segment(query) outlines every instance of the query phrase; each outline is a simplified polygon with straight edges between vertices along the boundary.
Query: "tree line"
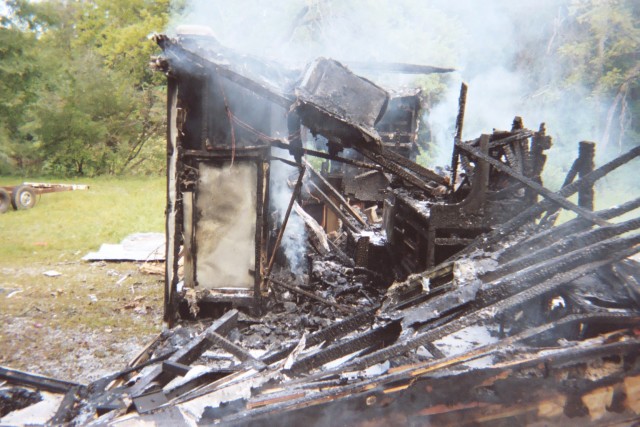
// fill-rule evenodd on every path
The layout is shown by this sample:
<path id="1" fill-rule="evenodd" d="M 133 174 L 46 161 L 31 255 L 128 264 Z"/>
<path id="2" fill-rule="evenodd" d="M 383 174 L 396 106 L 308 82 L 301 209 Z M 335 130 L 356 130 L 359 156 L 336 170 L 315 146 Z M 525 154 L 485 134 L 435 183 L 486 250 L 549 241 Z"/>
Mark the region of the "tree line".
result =
<path id="1" fill-rule="evenodd" d="M 0 174 L 43 174 L 63 176 L 115 174 L 160 174 L 164 167 L 165 78 L 148 67 L 149 57 L 160 52 L 148 38 L 149 34 L 166 30 L 171 14 L 185 7 L 185 0 L 5 0 L 1 6 L 0 29 Z M 640 103 L 640 2 L 633 0 L 549 0 L 563 12 L 550 16 L 540 35 L 541 44 L 521 43 L 511 66 L 526 73 L 539 90 L 536 102 L 557 102 L 572 99 L 591 105 L 597 121 L 594 125 L 601 146 L 619 150 L 638 144 Z M 332 19 L 327 11 L 346 10 L 350 0 L 308 0 L 292 6 L 293 37 L 316 39 L 322 37 L 323 20 Z M 437 100 L 447 85 L 424 80 L 428 99 Z M 412 7 L 408 1 L 388 2 L 389 7 Z M 314 10 L 320 11 L 311 19 L 296 21 L 295 16 L 307 15 Z M 379 4 L 371 10 L 385 11 Z M 268 2 L 254 2 L 268 8 Z"/>

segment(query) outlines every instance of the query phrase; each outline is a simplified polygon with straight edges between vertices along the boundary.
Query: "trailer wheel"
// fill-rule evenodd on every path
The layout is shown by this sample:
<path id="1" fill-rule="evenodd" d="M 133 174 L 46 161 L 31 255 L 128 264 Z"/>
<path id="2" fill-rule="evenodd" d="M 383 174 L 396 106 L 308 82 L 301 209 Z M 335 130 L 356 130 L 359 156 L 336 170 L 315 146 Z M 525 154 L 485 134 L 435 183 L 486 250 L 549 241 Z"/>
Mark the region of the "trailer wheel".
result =
<path id="1" fill-rule="evenodd" d="M 7 212 L 11 203 L 11 199 L 10 195 L 6 190 L 2 189 L 0 189 L 0 214 Z"/>
<path id="2" fill-rule="evenodd" d="M 36 202 L 36 194 L 33 188 L 27 185 L 21 185 L 16 187 L 12 193 L 11 202 L 14 209 L 19 210 L 29 209 L 35 206 Z"/>

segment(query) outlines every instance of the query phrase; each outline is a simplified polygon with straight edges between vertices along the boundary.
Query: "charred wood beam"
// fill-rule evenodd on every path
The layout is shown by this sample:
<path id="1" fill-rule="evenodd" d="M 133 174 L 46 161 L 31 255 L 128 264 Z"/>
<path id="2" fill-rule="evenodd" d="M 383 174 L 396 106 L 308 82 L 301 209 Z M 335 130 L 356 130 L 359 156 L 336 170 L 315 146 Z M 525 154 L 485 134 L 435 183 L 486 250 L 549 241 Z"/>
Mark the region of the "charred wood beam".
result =
<path id="1" fill-rule="evenodd" d="M 315 193 L 319 196 L 329 209 L 337 215 L 342 221 L 345 226 L 355 233 L 359 233 L 361 230 L 353 224 L 351 220 L 333 201 L 329 196 L 325 193 L 313 182 L 311 182 L 311 186 Z"/>
<path id="2" fill-rule="evenodd" d="M 200 355 L 210 347 L 211 343 L 207 338 L 207 334 L 211 332 L 222 333 L 226 333 L 235 326 L 239 312 L 235 309 L 229 311 L 215 321 L 201 334 L 177 351 L 174 355 L 169 358 L 169 362 L 176 362 L 182 364 L 188 365 L 195 361 Z M 161 379 L 161 377 L 172 377 L 164 372 L 162 366 L 155 366 L 151 371 L 141 378 L 128 390 L 128 394 L 134 397 L 143 394 L 149 385 L 154 382 Z"/>
<path id="3" fill-rule="evenodd" d="M 466 104 L 467 92 L 468 86 L 463 82 L 461 85 L 459 99 L 458 114 L 456 120 L 456 130 L 454 138 L 454 144 L 452 156 L 451 169 L 451 180 L 450 185 L 452 190 L 455 190 L 455 185 L 457 174 L 459 155 L 459 151 L 455 144 L 455 142 L 462 141 L 462 136 Z"/>
<path id="4" fill-rule="evenodd" d="M 277 237 L 269 263 L 264 274 L 262 287 L 266 286 L 266 282 L 272 270 L 281 241 L 292 209 L 295 201 L 298 197 L 301 189 L 304 175 L 306 169 L 305 166 L 301 166 L 298 179 L 292 193 L 291 198 L 284 217 L 283 222 L 278 233 Z"/>
<path id="5" fill-rule="evenodd" d="M 599 225 L 607 225 L 608 223 L 595 215 L 591 212 L 572 203 L 562 196 L 547 189 L 541 185 L 534 181 L 517 172 L 508 166 L 475 148 L 462 143 L 456 142 L 456 146 L 470 155 L 478 159 L 485 161 L 498 170 L 507 174 L 513 178 L 521 182 L 547 199 L 564 208 L 571 210 L 587 220 Z"/>
<path id="6" fill-rule="evenodd" d="M 425 418 L 418 418 L 429 408 L 440 406 L 451 411 L 472 408 L 482 408 L 477 400 L 471 402 L 472 406 L 459 404 L 465 401 L 467 393 L 461 389 L 452 394 L 448 393 L 437 395 L 433 392 L 425 393 L 425 390 L 437 389 L 448 384 L 458 384 L 471 390 L 485 390 L 480 384 L 492 384 L 505 378 L 504 374 L 508 374 L 533 367 L 551 368 L 569 363 L 573 366 L 577 363 L 608 355 L 633 355 L 640 346 L 640 341 L 632 340 L 591 345 L 584 348 L 561 348 L 526 354 L 517 361 L 510 360 L 487 369 L 469 369 L 458 371 L 450 370 L 436 378 L 430 373 L 438 369 L 420 366 L 387 374 L 383 376 L 339 387 L 318 388 L 314 391 L 301 393 L 304 389 L 295 389 L 270 405 L 261 405 L 224 417 L 219 421 L 223 424 L 249 423 L 261 424 L 276 417 L 281 420 L 298 420 L 308 416 L 331 413 L 346 414 L 356 408 L 369 407 L 369 401 L 376 402 L 381 396 L 386 396 L 385 403 L 373 413 L 377 417 L 390 411 L 387 405 L 397 404 L 397 410 L 402 412 L 403 419 L 425 422 Z M 579 393 L 583 394 L 602 384 L 595 382 L 588 382 L 578 389 Z M 543 380 L 553 384 L 548 387 L 561 390 L 564 382 L 551 378 Z M 526 395 L 516 395 L 516 401 L 526 400 Z M 567 386 L 577 385 L 569 379 Z M 513 377 L 513 381 L 524 381 L 517 377 Z M 362 422 L 362 416 L 358 414 L 358 420 Z M 460 417 L 456 417 L 455 421 L 460 421 Z M 447 426 L 451 422 L 444 422 Z"/>
<path id="7" fill-rule="evenodd" d="M 242 362 L 246 362 L 256 369 L 261 370 L 267 366 L 264 363 L 254 358 L 248 351 L 232 342 L 214 331 L 209 331 L 206 335 L 206 340 L 213 344 L 217 345 L 237 358 Z"/>
<path id="8" fill-rule="evenodd" d="M 620 254 L 626 254 L 629 250 L 631 255 L 640 251 L 640 233 L 629 237 L 613 238 L 580 248 L 566 254 L 562 254 L 550 260 L 542 260 L 526 268 L 501 277 L 484 285 L 475 302 L 478 305 L 496 301 L 504 297 L 524 290 L 528 287 L 549 279 L 555 276 L 562 277 L 565 272 L 578 268 L 582 265 L 590 265 L 591 261 L 611 259 L 615 261 L 620 260 Z M 614 262 L 610 261 L 604 265 Z"/>
<path id="9" fill-rule="evenodd" d="M 503 339 L 495 343 L 479 347 L 463 354 L 450 356 L 436 361 L 430 362 L 425 366 L 412 373 L 421 375 L 438 370 L 465 363 L 478 358 L 483 357 L 501 350 L 508 350 L 509 347 L 519 342 L 525 341 L 548 332 L 568 325 L 581 324 L 603 323 L 628 328 L 640 323 L 640 318 L 637 314 L 619 313 L 589 313 L 585 314 L 572 314 L 553 322 L 548 323 L 528 329 L 515 335 Z"/>
<path id="10" fill-rule="evenodd" d="M 491 281 L 504 276 L 526 268 L 534 264 L 538 264 L 558 255 L 569 253 L 587 246 L 622 234 L 640 228 L 640 218 L 636 218 L 625 222 L 599 228 L 568 237 L 550 246 L 531 252 L 524 256 L 502 264 L 497 269 L 480 276 L 483 281 Z"/>
<path id="11" fill-rule="evenodd" d="M 301 166 L 301 164 L 290 160 L 279 157 L 272 156 L 268 158 L 270 159 L 268 160 L 276 160 L 286 164 L 293 167 L 300 168 Z"/>
<path id="12" fill-rule="evenodd" d="M 506 137 L 490 141 L 489 145 L 489 149 L 491 149 L 503 146 L 517 142 L 523 141 L 533 136 L 535 134 L 528 130 L 519 130 L 513 135 Z"/>
<path id="13" fill-rule="evenodd" d="M 150 359 L 145 362 L 139 364 L 99 379 L 95 381 L 88 386 L 92 393 L 103 391 L 114 381 L 134 372 L 137 372 L 146 367 L 161 362 L 165 361 L 173 355 L 176 351 L 170 351 L 155 358 Z"/>
<path id="14" fill-rule="evenodd" d="M 293 373 L 297 374 L 310 371 L 325 364 L 344 356 L 373 346 L 395 341 L 400 334 L 402 329 L 399 321 L 393 321 L 383 326 L 366 331 L 344 341 L 336 343 L 324 349 L 295 361 L 289 370 Z"/>
<path id="15" fill-rule="evenodd" d="M 593 171 L 594 167 L 595 149 L 595 143 L 582 140 L 579 144 L 579 155 L 573 163 L 568 173 L 562 186 L 564 188 L 573 182 L 578 175 L 581 178 Z M 578 194 L 578 205 L 590 210 L 594 210 L 594 189 L 593 184 L 579 189 Z M 556 208 L 548 210 L 541 222 L 545 221 L 559 209 Z"/>
<path id="16" fill-rule="evenodd" d="M 245 159 L 259 159 L 263 158 L 267 155 L 268 145 L 256 146 L 238 147 L 234 149 L 230 148 L 226 148 L 214 147 L 210 150 L 183 150 L 181 153 L 184 157 L 202 159 L 218 159 L 227 160 L 233 156 L 236 158 Z"/>
<path id="17" fill-rule="evenodd" d="M 476 243 L 470 245 L 465 249 L 452 257 L 452 259 L 458 259 L 463 256 L 465 256 L 482 246 L 486 247 L 497 243 L 507 235 L 513 232 L 554 206 L 554 203 L 548 200 L 543 200 L 522 212 L 490 233 L 477 240 Z M 609 173 L 632 160 L 640 155 L 640 146 L 637 146 L 627 152 L 567 186 L 562 188 L 557 194 L 562 197 L 568 197 L 574 194 L 584 186 L 589 186 Z"/>
<path id="18" fill-rule="evenodd" d="M 165 361 L 162 365 L 163 371 L 172 375 L 177 376 L 184 376 L 188 373 L 191 368 L 190 366 L 186 365 L 176 362 L 169 361 Z"/>
<path id="19" fill-rule="evenodd" d="M 208 372 L 205 372 L 190 380 L 165 393 L 167 399 L 171 400 L 194 390 L 198 387 L 205 384 L 209 384 L 231 375 L 238 371 L 235 369 L 216 369 Z"/>
<path id="20" fill-rule="evenodd" d="M 517 130 L 508 133 L 509 136 L 505 136 L 499 135 L 494 134 L 490 135 L 490 139 L 488 147 L 490 149 L 498 148 L 511 143 L 523 141 L 535 135 L 535 133 L 529 130 L 525 129 Z M 470 146 L 477 146 L 482 138 L 476 138 L 472 140 L 464 141 L 463 143 Z"/>
<path id="21" fill-rule="evenodd" d="M 313 293 L 302 289 L 296 286 L 290 285 L 285 283 L 269 277 L 268 280 L 271 284 L 276 286 L 282 288 L 314 300 L 319 302 L 325 305 L 335 308 L 344 313 L 350 313 L 352 310 L 352 308 L 344 306 L 328 300 L 317 295 Z"/>
<path id="22" fill-rule="evenodd" d="M 57 379 L 25 372 L 6 367 L 0 366 L 0 379 L 4 380 L 11 384 L 21 385 L 55 393 L 66 393 L 75 387 L 84 387 L 83 385 L 76 383 Z"/>
<path id="23" fill-rule="evenodd" d="M 332 156 L 331 154 L 306 148 L 302 148 L 302 152 L 306 155 L 332 160 L 351 165 L 356 167 L 382 171 L 382 167 L 374 164 L 363 162 L 342 157 L 338 156 Z M 291 145 L 279 140 L 271 141 L 271 145 L 280 148 L 288 150 L 291 152 Z"/>
<path id="24" fill-rule="evenodd" d="M 351 68 L 361 70 L 392 73 L 409 74 L 422 74 L 447 73 L 457 71 L 453 68 L 446 68 L 426 65 L 390 62 L 347 62 L 346 65 Z"/>
<path id="25" fill-rule="evenodd" d="M 587 141 L 582 141 L 579 145 L 579 157 L 582 157 L 581 166 L 578 175 L 581 178 L 587 175 L 593 171 L 595 167 L 594 161 L 595 157 L 595 143 Z M 594 189 L 592 185 L 582 187 L 579 191 L 578 198 L 578 205 L 586 209 L 593 210 L 594 208 Z"/>
<path id="26" fill-rule="evenodd" d="M 442 176 L 395 152 L 395 151 L 383 148 L 381 151 L 381 155 L 394 162 L 404 168 L 418 175 L 426 180 L 435 182 L 441 185 L 448 185 L 449 183 L 447 178 Z"/>
<path id="27" fill-rule="evenodd" d="M 74 409 L 77 404 L 86 394 L 86 389 L 82 386 L 74 386 L 66 393 L 55 414 L 48 422 L 47 425 L 67 425 L 72 415 Z"/>
<path id="28" fill-rule="evenodd" d="M 503 263 L 505 263 L 524 255 L 551 245 L 563 238 L 575 233 L 583 231 L 591 227 L 592 223 L 581 218 L 577 218 L 573 220 L 534 235 L 507 248 L 500 254 L 498 260 Z M 636 209 L 640 207 L 640 197 L 622 205 L 596 212 L 598 216 L 605 220 L 613 219 Z"/>
<path id="29" fill-rule="evenodd" d="M 614 252 L 606 247 L 599 253 L 591 252 L 587 254 L 590 259 L 597 259 L 598 255 L 602 258 L 597 261 L 584 263 L 572 268 L 567 262 L 559 262 L 555 274 L 548 279 L 536 285 L 530 286 L 538 280 L 532 281 L 526 280 L 516 288 L 519 292 L 504 299 L 505 292 L 503 288 L 492 300 L 499 300 L 492 304 L 486 305 L 461 317 L 454 321 L 420 333 L 412 337 L 355 360 L 342 367 L 342 369 L 362 369 L 388 359 L 395 357 L 408 351 L 413 350 L 426 343 L 431 342 L 453 333 L 482 320 L 495 318 L 496 313 L 518 306 L 546 293 L 550 292 L 565 284 L 601 267 L 628 257 L 640 251 L 639 247 L 634 247 Z M 503 282 L 508 285 L 507 280 Z"/>
<path id="30" fill-rule="evenodd" d="M 339 202 L 352 217 L 362 226 L 366 226 L 366 223 L 360 215 L 355 211 L 338 191 L 319 173 L 305 160 L 304 161 L 305 165 L 311 173 L 315 181 L 319 182 L 325 190 L 329 192 L 332 197 L 336 198 Z"/>
<path id="31" fill-rule="evenodd" d="M 322 329 L 307 336 L 305 344 L 309 347 L 317 345 L 323 342 L 331 342 L 344 336 L 363 326 L 368 326 L 373 322 L 378 306 L 373 308 L 360 312 L 341 321 L 334 323 L 328 327 Z M 270 354 L 264 356 L 261 360 L 266 364 L 270 364 L 285 358 L 295 348 L 297 344 L 291 344 L 282 349 Z"/>
<path id="32" fill-rule="evenodd" d="M 398 176 L 409 183 L 426 192 L 433 195 L 437 194 L 436 187 L 425 182 L 422 178 L 411 171 L 406 170 L 395 162 L 388 159 L 385 155 L 368 150 L 359 150 L 363 155 L 381 166 L 386 170 Z M 385 150 L 386 152 L 390 150 Z"/>

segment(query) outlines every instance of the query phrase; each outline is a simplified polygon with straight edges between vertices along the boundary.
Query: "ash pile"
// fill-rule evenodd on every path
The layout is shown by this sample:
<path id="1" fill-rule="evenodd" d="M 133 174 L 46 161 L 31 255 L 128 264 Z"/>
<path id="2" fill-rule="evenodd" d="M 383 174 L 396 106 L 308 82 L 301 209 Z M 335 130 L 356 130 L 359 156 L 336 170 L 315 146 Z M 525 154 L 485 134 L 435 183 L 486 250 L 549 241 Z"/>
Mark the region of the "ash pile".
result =
<path id="1" fill-rule="evenodd" d="M 640 156 L 640 146 L 596 168 L 594 143 L 583 141 L 576 145 L 576 158 L 559 192 L 544 187 L 541 176 L 552 142 L 543 125 L 530 131 L 517 116 L 511 129 L 462 140 L 467 86 L 461 88 L 451 164 L 433 171 L 418 164 L 421 91 L 390 92 L 352 71 L 366 68 L 401 73 L 443 73 L 450 69 L 411 64 L 345 64 L 322 57 L 300 70 L 230 51 L 207 34 L 184 34 L 175 39 L 164 36 L 154 38 L 165 54 L 152 63 L 168 77 L 167 249 L 164 304 L 167 329 L 124 369 L 86 386 L 2 368 L 0 375 L 9 384 L 4 392 L 26 396 L 1 422 L 9 422 L 34 407 L 34 388 L 56 397 L 45 422 L 70 425 L 191 424 L 256 425 L 336 425 L 536 425 L 629 425 L 640 415 L 640 284 L 640 264 L 632 258 L 640 251 L 639 218 L 631 213 L 640 206 L 638 197 L 594 212 L 595 182 Z M 575 218 L 560 224 L 556 220 L 561 210 L 574 212 Z"/>

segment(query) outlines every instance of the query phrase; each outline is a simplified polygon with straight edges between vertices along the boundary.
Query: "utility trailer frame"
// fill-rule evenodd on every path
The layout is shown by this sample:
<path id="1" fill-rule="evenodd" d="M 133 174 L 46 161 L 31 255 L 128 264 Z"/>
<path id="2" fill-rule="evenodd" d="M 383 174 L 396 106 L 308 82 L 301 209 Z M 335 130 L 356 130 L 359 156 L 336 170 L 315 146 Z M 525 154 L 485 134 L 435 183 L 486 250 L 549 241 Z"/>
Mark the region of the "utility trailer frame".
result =
<path id="1" fill-rule="evenodd" d="M 7 212 L 10 205 L 15 210 L 23 210 L 33 208 L 37 200 L 36 196 L 49 193 L 80 190 L 89 190 L 89 185 L 73 184 L 61 184 L 25 182 L 16 186 L 0 186 L 0 214 Z"/>

